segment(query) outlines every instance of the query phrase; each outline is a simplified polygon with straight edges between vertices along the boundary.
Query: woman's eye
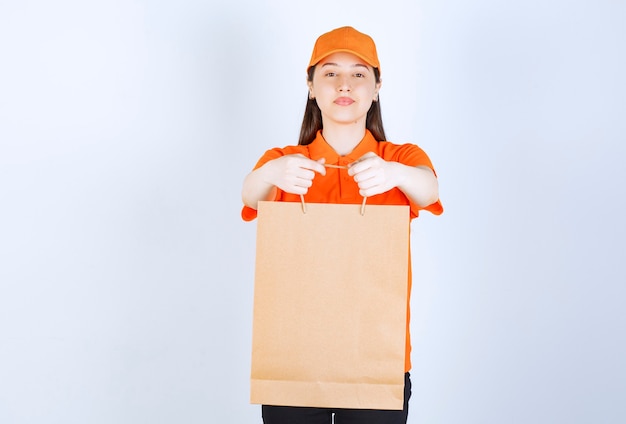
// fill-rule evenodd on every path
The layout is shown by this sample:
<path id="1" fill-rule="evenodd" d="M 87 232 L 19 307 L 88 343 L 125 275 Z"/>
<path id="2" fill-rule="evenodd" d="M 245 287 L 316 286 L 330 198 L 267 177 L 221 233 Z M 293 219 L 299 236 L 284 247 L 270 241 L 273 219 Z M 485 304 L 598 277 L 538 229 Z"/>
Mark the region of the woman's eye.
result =
<path id="1" fill-rule="evenodd" d="M 332 77 L 336 75 L 334 72 L 329 72 L 325 74 L 327 77 Z"/>
<path id="2" fill-rule="evenodd" d="M 357 73 L 356 72 L 355 77 L 360 78 L 364 77 L 364 74 L 362 73 Z"/>

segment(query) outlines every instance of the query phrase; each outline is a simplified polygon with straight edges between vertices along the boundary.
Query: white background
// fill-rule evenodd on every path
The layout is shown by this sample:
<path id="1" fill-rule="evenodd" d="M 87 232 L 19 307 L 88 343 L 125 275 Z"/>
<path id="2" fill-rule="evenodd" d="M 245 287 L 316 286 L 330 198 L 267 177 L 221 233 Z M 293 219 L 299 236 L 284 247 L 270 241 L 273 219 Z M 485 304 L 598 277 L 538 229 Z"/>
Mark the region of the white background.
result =
<path id="1" fill-rule="evenodd" d="M 626 135 L 626 2 L 618 0 L 440 1 L 191 1 L 1 1 L 0 6 L 0 423 L 260 423 L 260 407 L 248 404 L 255 226 L 240 219 L 242 179 L 267 148 L 296 143 L 306 96 L 305 69 L 316 36 L 333 28 L 349 24 L 375 37 L 382 65 L 381 105 L 389 140 L 416 143 L 429 153 L 439 174 L 443 216 L 422 215 L 413 225 L 413 391 L 409 423 L 617 423 L 626 421 L 626 265 L 624 210 Z"/>

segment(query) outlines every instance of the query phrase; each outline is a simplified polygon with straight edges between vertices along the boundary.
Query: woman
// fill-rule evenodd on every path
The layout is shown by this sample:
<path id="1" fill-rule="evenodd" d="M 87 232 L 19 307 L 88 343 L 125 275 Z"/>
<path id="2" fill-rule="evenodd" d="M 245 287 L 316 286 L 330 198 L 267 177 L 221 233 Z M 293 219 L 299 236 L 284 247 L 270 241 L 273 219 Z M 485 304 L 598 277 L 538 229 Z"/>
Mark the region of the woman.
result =
<path id="1" fill-rule="evenodd" d="M 369 36 L 349 27 L 342 27 L 321 35 L 317 40 L 307 69 L 308 98 L 298 145 L 268 150 L 261 158 L 252 172 L 245 177 L 242 193 L 243 207 L 242 218 L 249 221 L 256 217 L 257 202 L 264 200 L 299 202 L 304 194 L 309 203 L 360 203 L 365 196 L 368 204 L 409 205 L 413 219 L 424 209 L 438 215 L 443 212 L 438 193 L 438 182 L 430 160 L 424 151 L 414 144 L 399 145 L 386 141 L 381 117 L 379 95 L 381 86 L 380 66 L 374 41 Z M 334 414 L 336 424 L 355 423 L 406 423 L 410 393 L 410 358 L 409 319 L 407 315 L 407 340 L 405 362 L 405 394 L 404 407 L 402 411 L 263 406 L 263 419 L 265 424 L 296 423 L 330 423 Z"/>

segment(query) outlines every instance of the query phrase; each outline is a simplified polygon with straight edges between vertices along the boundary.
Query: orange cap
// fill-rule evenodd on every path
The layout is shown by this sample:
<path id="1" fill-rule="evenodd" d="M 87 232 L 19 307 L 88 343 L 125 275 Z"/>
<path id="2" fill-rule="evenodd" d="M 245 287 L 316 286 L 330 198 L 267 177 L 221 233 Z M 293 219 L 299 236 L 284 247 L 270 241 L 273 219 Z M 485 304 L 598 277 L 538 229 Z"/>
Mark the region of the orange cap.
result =
<path id="1" fill-rule="evenodd" d="M 348 52 L 357 56 L 373 67 L 380 69 L 380 65 L 377 54 L 375 43 L 371 37 L 349 26 L 339 28 L 335 29 L 320 36 L 316 41 L 307 71 L 328 55 L 338 52 Z"/>

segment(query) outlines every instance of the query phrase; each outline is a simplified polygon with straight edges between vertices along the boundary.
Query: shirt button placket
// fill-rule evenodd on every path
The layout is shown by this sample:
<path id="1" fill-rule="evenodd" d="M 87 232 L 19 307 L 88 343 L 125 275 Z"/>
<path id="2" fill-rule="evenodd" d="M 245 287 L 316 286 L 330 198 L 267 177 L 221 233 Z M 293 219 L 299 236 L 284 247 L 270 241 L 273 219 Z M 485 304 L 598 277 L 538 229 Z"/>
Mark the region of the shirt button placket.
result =
<path id="1" fill-rule="evenodd" d="M 347 169 L 339 169 L 339 179 L 341 198 L 343 199 L 349 195 L 349 190 L 348 186 L 350 177 L 347 172 Z M 347 166 L 348 164 L 347 160 L 341 158 L 338 163 L 338 164 L 342 166 Z"/>

